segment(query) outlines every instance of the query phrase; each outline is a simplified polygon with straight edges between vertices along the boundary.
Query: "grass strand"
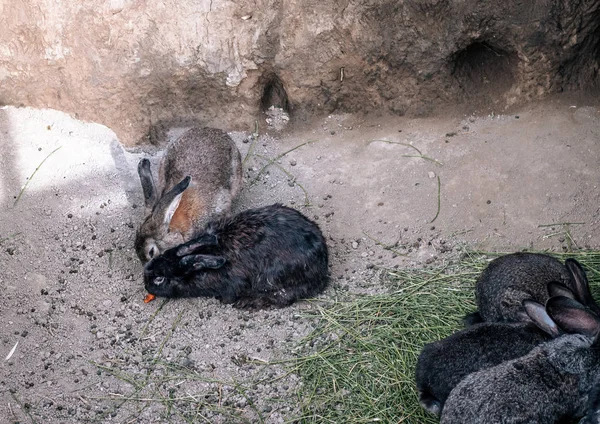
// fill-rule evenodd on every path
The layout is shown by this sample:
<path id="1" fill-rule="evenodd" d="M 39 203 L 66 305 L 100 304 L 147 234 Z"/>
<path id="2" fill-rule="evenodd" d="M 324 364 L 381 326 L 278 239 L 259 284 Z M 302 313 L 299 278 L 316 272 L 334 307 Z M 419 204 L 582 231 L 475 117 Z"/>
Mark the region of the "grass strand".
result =
<path id="1" fill-rule="evenodd" d="M 21 189 L 18 195 L 13 204 L 13 208 L 17 204 L 30 182 L 33 178 L 37 172 L 48 158 L 61 148 L 63 146 L 59 146 L 47 155 L 37 167 L 31 175 L 27 180 Z"/>

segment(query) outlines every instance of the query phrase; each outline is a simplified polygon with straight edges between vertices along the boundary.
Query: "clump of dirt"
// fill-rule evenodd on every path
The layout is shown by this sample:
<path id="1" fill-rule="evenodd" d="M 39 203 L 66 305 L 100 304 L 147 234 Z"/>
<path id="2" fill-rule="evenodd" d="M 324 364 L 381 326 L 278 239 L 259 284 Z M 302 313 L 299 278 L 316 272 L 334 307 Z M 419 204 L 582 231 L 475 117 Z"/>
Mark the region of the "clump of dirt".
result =
<path id="1" fill-rule="evenodd" d="M 142 193 L 135 167 L 142 156 L 156 155 L 161 146 L 143 146 L 133 151 L 124 151 L 111 129 L 77 121 L 57 111 L 4 107 L 0 111 L 0 257 L 2 262 L 0 309 L 0 414 L 10 420 L 61 423 L 89 421 L 150 422 L 201 420 L 212 422 L 255 422 L 259 416 L 267 423 L 283 422 L 299 413 L 293 396 L 301 381 L 282 364 L 265 364 L 291 357 L 300 340 L 314 325 L 306 315 L 317 303 L 304 301 L 284 309 L 255 312 L 238 311 L 213 299 L 157 300 L 145 305 L 140 264 L 132 247 L 135 229 L 142 217 Z M 291 205 L 319 223 L 330 245 L 332 283 L 320 299 L 330 301 L 388 290 L 378 277 L 384 268 L 414 267 L 451 260 L 464 247 L 497 250 L 598 247 L 600 240 L 598 108 L 563 97 L 520 109 L 515 114 L 415 119 L 334 114 L 320 120 L 290 123 L 283 132 L 231 133 L 243 155 L 245 185 L 236 210 L 278 202 Z M 165 136 L 174 138 L 182 128 L 171 128 Z"/>

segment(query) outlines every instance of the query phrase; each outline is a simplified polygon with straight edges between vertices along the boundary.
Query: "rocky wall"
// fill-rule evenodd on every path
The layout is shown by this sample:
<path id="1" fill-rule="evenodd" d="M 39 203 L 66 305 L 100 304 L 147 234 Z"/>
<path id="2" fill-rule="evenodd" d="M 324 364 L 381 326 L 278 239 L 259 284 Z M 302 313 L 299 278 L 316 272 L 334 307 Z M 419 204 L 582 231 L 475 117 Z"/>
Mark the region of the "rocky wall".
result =
<path id="1" fill-rule="evenodd" d="M 251 129 L 261 109 L 273 105 L 285 107 L 294 117 L 342 111 L 381 111 L 404 115 L 425 115 L 445 105 L 466 104 L 473 108 L 490 107 L 500 111 L 506 106 L 563 90 L 587 88 L 597 85 L 600 44 L 600 0 L 535 0 L 529 1 L 433 0 L 236 0 L 167 0 L 163 1 L 123 0 L 0 0 L 0 103 L 54 108 L 68 112 L 79 118 L 103 123 L 113 129 L 126 146 L 160 137 L 160 129 L 179 121 L 195 121 L 226 129 Z"/>

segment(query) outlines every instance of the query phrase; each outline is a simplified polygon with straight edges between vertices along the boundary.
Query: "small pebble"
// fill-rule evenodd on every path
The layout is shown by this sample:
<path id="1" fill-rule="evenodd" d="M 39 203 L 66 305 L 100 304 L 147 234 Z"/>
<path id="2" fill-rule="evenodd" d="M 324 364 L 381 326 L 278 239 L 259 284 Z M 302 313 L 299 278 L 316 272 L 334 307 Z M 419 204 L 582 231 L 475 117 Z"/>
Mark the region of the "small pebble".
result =
<path id="1" fill-rule="evenodd" d="M 359 242 L 353 241 L 352 243 L 352 247 L 353 249 L 357 249 L 359 244 L 357 243 Z"/>

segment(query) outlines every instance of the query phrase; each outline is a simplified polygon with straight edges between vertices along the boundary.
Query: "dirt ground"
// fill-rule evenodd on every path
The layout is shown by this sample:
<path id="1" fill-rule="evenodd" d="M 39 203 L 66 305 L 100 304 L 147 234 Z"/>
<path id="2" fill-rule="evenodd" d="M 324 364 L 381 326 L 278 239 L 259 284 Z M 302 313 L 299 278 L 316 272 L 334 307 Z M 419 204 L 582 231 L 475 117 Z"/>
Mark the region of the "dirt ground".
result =
<path id="1" fill-rule="evenodd" d="M 289 357 L 312 325 L 302 314 L 315 305 L 304 301 L 286 309 L 251 312 L 238 311 L 209 298 L 143 303 L 142 269 L 133 249 L 134 232 L 143 215 L 143 198 L 135 167 L 139 159 L 157 149 L 148 146 L 125 152 L 110 129 L 97 124 L 80 122 L 58 111 L 5 107 L 0 109 L 0 415 L 0 422 L 74 423 L 83 422 L 255 422 L 259 416 L 267 423 L 280 423 L 298 413 L 298 377 L 279 366 L 264 367 L 263 363 Z M 262 124 L 255 144 L 250 133 L 232 133 L 243 156 L 254 146 L 244 165 L 245 188 L 235 210 L 278 202 L 294 206 L 319 223 L 329 242 L 332 283 L 321 299 L 333 300 L 355 294 L 387 291 L 379 279 L 382 267 L 436 265 L 455 256 L 463 247 L 503 251 L 528 248 L 557 250 L 600 246 L 600 167 L 600 108 L 562 95 L 506 114 L 419 119 L 333 115 L 310 122 L 292 122 L 279 133 Z M 288 150 L 268 168 L 262 167 Z"/>

